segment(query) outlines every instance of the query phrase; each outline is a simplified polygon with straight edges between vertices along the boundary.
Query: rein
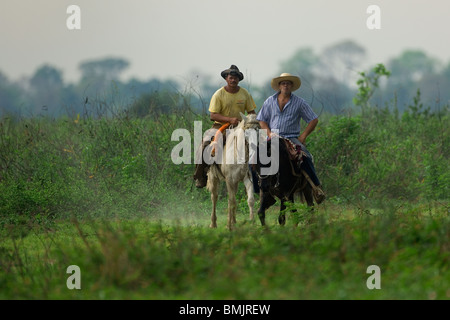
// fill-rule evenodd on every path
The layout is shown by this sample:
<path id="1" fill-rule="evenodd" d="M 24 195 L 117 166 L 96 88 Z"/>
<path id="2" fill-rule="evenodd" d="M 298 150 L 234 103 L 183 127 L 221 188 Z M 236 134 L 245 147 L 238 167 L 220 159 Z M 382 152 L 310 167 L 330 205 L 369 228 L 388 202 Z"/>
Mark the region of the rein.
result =
<path id="1" fill-rule="evenodd" d="M 226 123 L 220 127 L 216 133 L 213 141 L 217 141 L 219 134 L 223 134 L 223 132 L 232 124 L 230 123 Z M 215 146 L 213 146 L 213 148 L 211 152 L 211 155 L 214 156 L 215 154 Z"/>

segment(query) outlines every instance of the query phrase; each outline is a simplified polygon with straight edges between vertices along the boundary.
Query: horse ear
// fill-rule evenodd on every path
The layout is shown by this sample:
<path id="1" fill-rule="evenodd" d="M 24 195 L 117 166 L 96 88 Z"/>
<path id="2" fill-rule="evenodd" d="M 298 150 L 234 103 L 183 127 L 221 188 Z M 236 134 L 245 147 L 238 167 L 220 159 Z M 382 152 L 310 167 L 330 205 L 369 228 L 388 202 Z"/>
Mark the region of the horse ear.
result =
<path id="1" fill-rule="evenodd" d="M 244 123 L 247 119 L 247 118 L 241 111 L 240 114 L 243 121 L 244 119 Z"/>

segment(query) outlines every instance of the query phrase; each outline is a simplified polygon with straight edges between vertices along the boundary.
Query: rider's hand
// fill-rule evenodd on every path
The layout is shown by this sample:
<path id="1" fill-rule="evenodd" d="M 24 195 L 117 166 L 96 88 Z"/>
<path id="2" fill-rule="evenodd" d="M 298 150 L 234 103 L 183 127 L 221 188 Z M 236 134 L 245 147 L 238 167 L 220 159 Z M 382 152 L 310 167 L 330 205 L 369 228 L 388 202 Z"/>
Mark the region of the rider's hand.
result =
<path id="1" fill-rule="evenodd" d="M 306 136 L 302 135 L 300 135 L 298 139 L 304 146 L 306 141 Z"/>
<path id="2" fill-rule="evenodd" d="M 239 124 L 239 120 L 240 119 L 236 118 L 232 117 L 234 118 L 230 118 L 230 124 L 235 126 Z"/>

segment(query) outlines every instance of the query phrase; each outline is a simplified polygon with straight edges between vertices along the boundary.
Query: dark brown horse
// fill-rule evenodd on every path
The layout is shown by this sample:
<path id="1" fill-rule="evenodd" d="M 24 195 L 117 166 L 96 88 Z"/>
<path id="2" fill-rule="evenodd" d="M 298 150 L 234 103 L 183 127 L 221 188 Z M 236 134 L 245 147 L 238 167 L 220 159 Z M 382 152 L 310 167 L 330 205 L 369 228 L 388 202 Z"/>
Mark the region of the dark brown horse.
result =
<path id="1" fill-rule="evenodd" d="M 311 209 L 314 205 L 314 200 L 311 186 L 298 166 L 299 165 L 291 160 L 292 150 L 289 151 L 290 141 L 286 139 L 277 137 L 265 142 L 266 144 L 267 155 L 271 162 L 264 164 L 265 161 L 261 161 L 261 152 L 258 152 L 258 160 L 255 168 L 258 174 L 260 190 L 260 207 L 258 211 L 258 215 L 262 225 L 265 226 L 265 211 L 275 203 L 277 197 L 281 202 L 278 220 L 280 225 L 284 225 L 286 220 L 285 214 L 286 202 L 294 203 L 294 194 L 300 194 L 302 202 L 306 202 Z M 275 161 L 278 161 L 278 170 L 273 170 L 268 174 L 264 174 L 264 169 L 273 166 L 277 167 Z M 271 147 L 273 143 L 278 144 L 278 148 Z M 278 158 L 276 154 L 272 155 L 278 149 Z M 260 143 L 260 148 L 263 146 Z"/>

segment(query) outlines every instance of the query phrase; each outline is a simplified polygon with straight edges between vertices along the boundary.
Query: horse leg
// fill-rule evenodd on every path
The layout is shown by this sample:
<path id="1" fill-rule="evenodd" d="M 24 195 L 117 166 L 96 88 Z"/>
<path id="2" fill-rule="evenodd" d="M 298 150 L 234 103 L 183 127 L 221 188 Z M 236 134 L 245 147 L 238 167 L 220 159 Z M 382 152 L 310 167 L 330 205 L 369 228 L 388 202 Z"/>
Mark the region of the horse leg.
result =
<path id="1" fill-rule="evenodd" d="M 286 207 L 285 203 L 288 202 L 292 204 L 294 203 L 294 193 L 293 193 L 288 196 L 288 200 L 287 201 L 283 199 L 281 201 L 279 218 L 278 219 L 280 225 L 285 225 L 286 219 L 286 211 L 285 211 L 287 207 Z M 297 209 L 293 208 L 289 211 L 294 214 L 296 211 L 297 213 Z M 298 223 L 299 222 L 295 223 L 298 224 Z"/>
<path id="2" fill-rule="evenodd" d="M 280 209 L 279 218 L 278 216 L 278 221 L 280 225 L 285 225 L 286 218 L 285 215 L 285 208 L 286 210 L 285 200 L 283 199 L 281 199 Z"/>
<path id="3" fill-rule="evenodd" d="M 297 227 L 299 222 L 299 216 L 295 214 L 297 211 L 297 210 L 294 206 L 293 209 L 291 209 L 292 216 L 294 221 L 294 226 Z M 289 197 L 289 202 L 294 203 L 294 193 L 292 193 Z"/>
<path id="4" fill-rule="evenodd" d="M 250 220 L 253 221 L 254 219 L 254 201 L 255 203 L 253 188 L 253 184 L 251 180 L 246 176 L 244 179 L 244 184 L 246 189 L 247 195 L 247 201 L 249 209 L 250 215 Z"/>
<path id="5" fill-rule="evenodd" d="M 308 206 L 311 207 L 311 211 L 315 210 L 314 209 L 314 200 L 312 191 L 312 187 L 308 185 L 307 185 L 303 191 L 303 196 Z"/>
<path id="6" fill-rule="evenodd" d="M 267 193 L 264 193 L 261 189 L 260 194 L 260 207 L 258 211 L 258 216 L 260 220 L 262 226 L 265 226 L 265 211 L 264 202 L 266 197 L 271 195 Z"/>
<path id="7" fill-rule="evenodd" d="M 210 227 L 212 228 L 216 228 L 217 226 L 217 222 L 216 224 L 217 219 L 216 214 L 216 207 L 218 196 L 218 191 L 219 179 L 215 178 L 210 175 L 209 177 L 208 184 L 207 183 L 208 188 L 211 193 L 212 208 L 211 221 Z"/>
<path id="8" fill-rule="evenodd" d="M 302 194 L 303 196 L 304 201 L 305 201 L 310 209 L 310 212 L 311 216 L 308 223 L 311 223 L 314 218 L 313 214 L 314 212 L 314 200 L 312 188 L 310 185 L 307 185 L 303 190 Z"/>
<path id="9" fill-rule="evenodd" d="M 276 199 L 269 193 L 271 192 L 264 192 L 261 188 L 260 193 L 260 207 L 258 211 L 258 215 L 262 226 L 265 226 L 265 210 L 267 209 L 275 203 L 276 203 Z"/>
<path id="10" fill-rule="evenodd" d="M 227 181 L 228 201 L 228 215 L 227 228 L 231 230 L 233 225 L 236 223 L 236 195 L 238 187 L 238 183 L 232 182 Z"/>

